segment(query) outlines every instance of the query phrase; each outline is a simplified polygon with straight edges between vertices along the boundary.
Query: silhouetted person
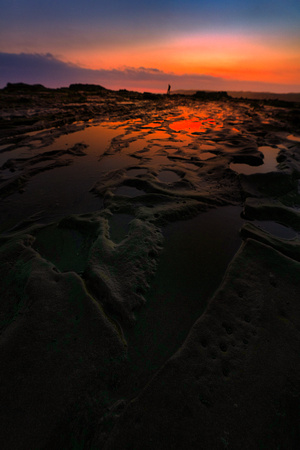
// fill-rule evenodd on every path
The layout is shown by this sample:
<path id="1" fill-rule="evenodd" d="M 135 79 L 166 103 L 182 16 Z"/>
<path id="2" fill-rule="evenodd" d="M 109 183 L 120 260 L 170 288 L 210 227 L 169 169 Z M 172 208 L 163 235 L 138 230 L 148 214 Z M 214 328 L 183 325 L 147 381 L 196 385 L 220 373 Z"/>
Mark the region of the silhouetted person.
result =
<path id="1" fill-rule="evenodd" d="M 167 95 L 171 95 L 170 94 L 171 87 L 169 83 L 167 91 Z"/>

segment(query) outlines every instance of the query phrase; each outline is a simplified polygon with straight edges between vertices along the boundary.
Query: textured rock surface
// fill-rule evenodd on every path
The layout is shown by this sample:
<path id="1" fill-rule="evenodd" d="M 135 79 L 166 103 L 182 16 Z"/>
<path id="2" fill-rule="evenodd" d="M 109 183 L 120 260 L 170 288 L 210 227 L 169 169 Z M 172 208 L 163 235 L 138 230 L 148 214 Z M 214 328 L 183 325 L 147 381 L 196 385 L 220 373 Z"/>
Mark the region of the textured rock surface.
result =
<path id="1" fill-rule="evenodd" d="M 299 303 L 300 281 L 300 264 L 262 244 L 249 240 L 241 249 L 227 271 L 224 283 L 210 303 L 204 315 L 196 322 L 183 346 L 164 366 L 139 396 L 127 408 L 123 416 L 115 427 L 105 449 L 161 449 L 172 448 L 211 449 L 224 448 L 241 449 L 274 448 L 296 448 L 299 441 L 299 383 L 300 307 Z"/>
<path id="2" fill-rule="evenodd" d="M 120 375 L 125 353 L 125 346 L 121 337 L 95 301 L 87 292 L 81 279 L 73 272 L 63 274 L 56 271 L 55 267 L 39 256 L 28 244 L 32 239 L 28 237 L 23 239 L 16 239 L 1 247 L 1 292 L 0 321 L 1 328 L 0 351 L 0 395 L 1 399 L 0 412 L 0 440 L 2 448 L 16 449 L 31 448 L 43 448 L 51 442 L 56 442 L 68 435 L 66 430 L 58 431 L 63 423 L 72 431 L 73 421 L 79 426 L 84 426 L 84 416 L 92 411 L 101 414 L 109 402 L 115 378 Z"/>
<path id="3" fill-rule="evenodd" d="M 299 106 L 260 101 L 234 100 L 222 95 L 192 97 L 116 92 L 84 85 L 58 91 L 17 85 L 1 91 L 0 118 L 0 443 L 1 449 L 177 449 L 299 449 L 299 332 L 300 264 L 299 241 L 300 177 Z M 265 220 L 293 235 L 291 240 L 276 236 L 259 227 Z M 270 151 L 273 163 L 264 165 L 263 149 Z M 251 171 L 238 173 L 237 164 L 251 165 Z M 227 266 L 242 242 L 241 237 L 244 242 L 222 279 Z M 254 168 L 265 168 L 259 174 Z"/>

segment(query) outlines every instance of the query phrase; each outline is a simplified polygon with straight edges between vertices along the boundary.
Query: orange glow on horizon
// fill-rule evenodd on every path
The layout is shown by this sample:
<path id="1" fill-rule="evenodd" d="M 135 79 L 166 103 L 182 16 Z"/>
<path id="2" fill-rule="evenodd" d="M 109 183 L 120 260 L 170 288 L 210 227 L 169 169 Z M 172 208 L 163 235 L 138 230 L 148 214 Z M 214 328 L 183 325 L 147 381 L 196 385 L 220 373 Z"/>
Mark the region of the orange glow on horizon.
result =
<path id="1" fill-rule="evenodd" d="M 270 42 L 266 40 L 251 37 L 241 34 L 234 35 L 222 34 L 208 34 L 177 37 L 161 44 L 149 45 L 137 43 L 133 46 L 116 46 L 112 48 L 92 48 L 88 51 L 78 51 L 72 50 L 67 53 L 68 57 L 63 58 L 65 62 L 71 61 L 83 67 L 95 70 L 100 69 L 108 70 L 112 69 L 137 68 L 141 67 L 150 68 L 155 68 L 167 73 L 173 73 L 179 75 L 203 74 L 226 79 L 233 79 L 247 81 L 257 81 L 288 84 L 299 83 L 300 62 L 299 51 L 295 45 L 288 46 L 289 42 L 284 43 L 280 40 L 280 46 L 274 39 Z"/>

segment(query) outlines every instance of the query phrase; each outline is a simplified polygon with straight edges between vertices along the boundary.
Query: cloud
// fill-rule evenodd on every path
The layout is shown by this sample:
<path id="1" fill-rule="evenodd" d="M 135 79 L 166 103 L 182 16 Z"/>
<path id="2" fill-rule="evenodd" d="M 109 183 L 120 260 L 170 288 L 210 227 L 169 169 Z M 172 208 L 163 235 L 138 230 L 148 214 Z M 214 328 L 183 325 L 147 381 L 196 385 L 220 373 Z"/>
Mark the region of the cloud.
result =
<path id="1" fill-rule="evenodd" d="M 84 79 L 85 75 L 91 80 L 93 73 L 84 74 L 91 71 L 87 71 L 72 64 L 67 64 L 57 59 L 51 53 L 43 54 L 28 54 L 22 53 L 18 54 L 0 53 L 0 64 L 1 68 L 0 79 L 0 86 L 4 85 L 8 82 L 22 82 L 31 84 L 40 83 L 48 87 L 57 87 L 66 86 L 81 79 Z"/>
<path id="2" fill-rule="evenodd" d="M 284 92 L 300 91 L 300 85 L 293 86 L 258 82 L 249 82 L 225 79 L 205 74 L 183 74 L 167 73 L 155 68 L 135 67 L 126 67 L 119 69 L 103 70 L 94 70 L 82 68 L 73 64 L 62 62 L 50 53 L 42 54 L 21 54 L 0 53 L 0 87 L 4 87 L 9 82 L 13 83 L 22 82 L 30 84 L 42 84 L 47 87 L 53 88 L 67 86 L 73 83 L 85 83 L 98 84 L 110 89 L 128 89 L 142 91 L 165 92 L 169 83 L 173 90 L 177 89 L 216 90 L 242 90 Z"/>

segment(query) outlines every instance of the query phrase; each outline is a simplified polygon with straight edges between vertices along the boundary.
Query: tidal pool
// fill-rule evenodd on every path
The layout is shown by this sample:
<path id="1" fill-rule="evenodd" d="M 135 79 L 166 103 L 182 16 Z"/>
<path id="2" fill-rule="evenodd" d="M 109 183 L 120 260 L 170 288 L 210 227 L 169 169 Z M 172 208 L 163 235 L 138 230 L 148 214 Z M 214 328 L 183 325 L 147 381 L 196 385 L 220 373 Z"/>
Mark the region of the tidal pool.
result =
<path id="1" fill-rule="evenodd" d="M 300 142 L 300 136 L 289 135 L 288 134 L 287 139 L 293 141 Z"/>
<path id="2" fill-rule="evenodd" d="M 199 147 L 200 150 L 203 151 L 209 151 L 215 149 L 215 145 L 209 144 L 201 144 Z"/>
<path id="3" fill-rule="evenodd" d="M 266 173 L 276 171 L 278 163 L 276 159 L 278 152 L 278 148 L 275 148 L 267 146 L 262 146 L 257 149 L 264 154 L 263 165 L 253 166 L 247 164 L 231 163 L 229 167 L 236 172 L 240 174 L 249 175 L 257 173 Z"/>
<path id="4" fill-rule="evenodd" d="M 7 199 L 2 201 L 0 229 L 4 231 L 15 226 L 25 219 L 35 216 L 35 222 L 48 223 L 70 214 L 78 214 L 96 211 L 102 208 L 103 203 L 101 199 L 95 197 L 90 191 L 94 184 L 101 179 L 101 171 L 110 170 L 136 164 L 136 160 L 124 154 L 119 160 L 111 158 L 99 161 L 99 157 L 104 153 L 109 146 L 112 138 L 120 134 L 120 128 L 110 128 L 106 125 L 98 124 L 73 133 L 65 134 L 55 139 L 53 143 L 40 149 L 39 153 L 55 150 L 63 150 L 71 147 L 78 143 L 83 142 L 88 146 L 85 150 L 85 156 L 62 155 L 62 159 L 70 159 L 71 164 L 43 171 L 47 163 L 42 163 L 41 171 L 28 179 L 22 191 L 13 193 Z M 12 156 L 30 157 L 38 153 L 25 147 L 21 147 L 12 152 L 1 153 L 4 162 Z M 22 174 L 21 169 L 9 174 L 10 178 L 17 174 Z M 49 161 L 49 166 L 60 159 Z M 113 122 L 111 126 L 117 126 Z"/>
<path id="5" fill-rule="evenodd" d="M 147 156 L 147 160 L 149 157 L 149 160 L 144 162 L 143 163 L 147 165 L 154 166 L 168 164 L 170 163 L 170 161 L 167 156 L 159 155 L 160 154 L 156 155 L 155 154 L 153 155 L 148 157 L 148 154 Z"/>
<path id="6" fill-rule="evenodd" d="M 117 244 L 121 242 L 125 239 L 127 235 L 129 230 L 129 226 L 130 222 L 134 219 L 134 215 L 124 214 L 123 214 L 119 213 L 121 214 L 114 214 L 109 220 L 109 227 L 110 227 L 109 231 L 111 240 Z"/>
<path id="7" fill-rule="evenodd" d="M 117 188 L 115 192 L 115 195 L 119 195 L 131 197 L 136 197 L 145 194 L 145 191 L 137 189 L 137 188 L 123 185 Z"/>
<path id="8" fill-rule="evenodd" d="M 207 127 L 203 125 L 202 121 L 186 120 L 180 120 L 182 121 L 174 122 L 170 125 L 170 129 L 171 129 L 177 132 L 182 131 L 193 132 L 197 131 L 198 132 L 205 132 L 207 128 Z"/>
<path id="9" fill-rule="evenodd" d="M 200 153 L 199 156 L 201 160 L 206 160 L 211 158 L 216 157 L 216 155 L 210 152 L 202 152 L 204 153 Z"/>
<path id="10" fill-rule="evenodd" d="M 138 169 L 131 169 L 127 170 L 127 175 L 129 176 L 133 176 L 133 177 L 146 174 L 147 173 L 147 169 L 140 169 L 136 168 Z"/>
<path id="11" fill-rule="evenodd" d="M 251 222 L 252 223 L 258 227 L 277 237 L 290 240 L 295 238 L 299 236 L 299 233 L 298 233 L 294 230 L 279 223 L 272 221 L 262 221 L 256 220 Z"/>
<path id="12" fill-rule="evenodd" d="M 137 322 L 134 328 L 125 332 L 129 343 L 129 362 L 133 364 L 132 373 L 138 390 L 161 365 L 180 347 L 193 324 L 205 310 L 207 303 L 220 284 L 229 263 L 242 243 L 238 232 L 244 222 L 240 215 L 243 208 L 234 206 L 226 206 L 203 213 L 192 219 L 171 223 L 162 230 L 165 238 L 164 247 L 159 260 L 158 267 L 149 291 L 146 296 L 147 302 L 137 314 Z"/>
<path id="13" fill-rule="evenodd" d="M 165 183 L 173 183 L 180 180 L 180 178 L 175 172 L 168 170 L 162 170 L 157 176 L 160 182 L 161 181 Z"/>
<path id="14" fill-rule="evenodd" d="M 181 107 L 181 117 L 178 118 L 178 120 L 174 121 L 169 125 L 170 129 L 176 132 L 181 132 L 194 133 L 199 134 L 204 133 L 209 129 L 217 130 L 223 127 L 223 114 L 216 110 L 213 104 L 208 104 L 205 110 L 196 110 L 192 108 L 188 107 Z"/>
<path id="15" fill-rule="evenodd" d="M 121 154 L 117 154 L 119 155 L 111 155 L 105 156 L 100 160 L 99 165 L 99 171 L 104 172 L 108 172 L 113 170 L 117 170 L 122 168 L 126 168 L 128 166 L 133 165 L 137 162 L 136 161 L 133 157 L 127 155 Z"/>
<path id="16" fill-rule="evenodd" d="M 14 149 L 0 152 L 0 168 L 7 160 L 17 158 L 27 158 L 34 155 L 33 154 L 34 152 L 27 146 L 23 146 Z M 11 145 L 10 144 L 7 148 L 11 147 Z"/>

